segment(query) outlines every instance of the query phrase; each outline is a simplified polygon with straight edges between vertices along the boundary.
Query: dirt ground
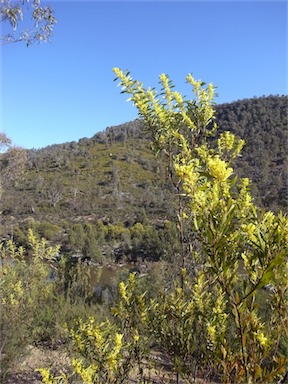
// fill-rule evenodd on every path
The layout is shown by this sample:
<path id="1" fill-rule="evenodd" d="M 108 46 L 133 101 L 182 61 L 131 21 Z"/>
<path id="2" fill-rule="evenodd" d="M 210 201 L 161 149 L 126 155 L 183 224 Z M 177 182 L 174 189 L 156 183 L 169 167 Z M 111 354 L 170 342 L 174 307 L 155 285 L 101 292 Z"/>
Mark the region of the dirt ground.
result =
<path id="1" fill-rule="evenodd" d="M 35 370 L 39 368 L 45 368 L 47 367 L 52 369 L 59 370 L 69 362 L 68 357 L 63 353 L 56 350 L 46 350 L 31 346 L 25 358 L 17 364 L 15 371 L 8 376 L 8 379 L 5 384 L 41 384 L 41 374 Z"/>
<path id="2" fill-rule="evenodd" d="M 5 384 L 41 384 L 41 374 L 35 370 L 38 368 L 42 368 L 46 367 L 51 369 L 51 371 L 60 372 L 61 368 L 69 365 L 69 358 L 65 353 L 58 350 L 52 350 L 42 349 L 34 347 L 30 347 L 29 352 L 26 357 L 17 367 L 17 372 L 10 374 Z M 145 376 L 147 379 L 146 384 L 177 384 L 176 376 L 171 374 L 165 360 L 164 356 L 159 353 L 155 353 L 153 357 L 159 366 L 159 369 L 152 369 L 144 371 Z M 191 383 L 198 384 L 216 384 L 201 379 L 197 379 Z M 132 379 L 126 384 L 137 384 L 137 380 Z M 184 381 L 180 380 L 178 384 L 184 384 Z M 77 382 L 76 384 L 86 384 Z"/>

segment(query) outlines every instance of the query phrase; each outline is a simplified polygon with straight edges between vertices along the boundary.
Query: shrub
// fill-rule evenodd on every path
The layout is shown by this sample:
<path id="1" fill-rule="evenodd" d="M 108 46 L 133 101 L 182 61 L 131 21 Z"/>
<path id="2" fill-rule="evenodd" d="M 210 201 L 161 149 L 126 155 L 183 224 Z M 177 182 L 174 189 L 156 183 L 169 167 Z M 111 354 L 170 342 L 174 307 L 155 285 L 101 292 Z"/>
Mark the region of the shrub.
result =
<path id="1" fill-rule="evenodd" d="M 118 321 L 115 325 L 108 322 L 95 325 L 93 318 L 89 323 L 80 321 L 71 335 L 82 358 L 74 362 L 74 371 L 87 383 L 94 383 L 127 381 L 130 371 L 130 360 L 127 370 L 123 369 L 130 353 L 138 364 L 140 375 L 142 358 L 147 355 L 146 349 L 154 343 L 154 347 L 165 351 L 171 362 L 178 381 L 180 376 L 187 382 L 196 377 L 198 370 L 207 377 L 215 377 L 225 383 L 244 383 L 249 384 L 272 383 L 283 378 L 288 363 L 284 348 L 287 343 L 288 315 L 288 265 L 287 261 L 288 219 L 280 213 L 263 212 L 254 205 L 249 189 L 251 184 L 248 179 L 237 179 L 232 168 L 233 161 L 239 154 L 244 143 L 229 132 L 220 133 L 216 145 L 211 147 L 207 138 L 216 131 L 213 106 L 214 86 L 196 80 L 189 74 L 186 79 L 193 89 L 196 99 L 184 100 L 180 93 L 174 91 L 170 79 L 164 74 L 160 76 L 161 92 L 149 88 L 145 89 L 142 83 L 132 80 L 131 75 L 115 68 L 115 72 L 123 91 L 129 94 L 153 139 L 153 146 L 158 155 L 166 159 L 168 173 L 178 199 L 178 231 L 181 244 L 181 278 L 170 292 L 161 293 L 148 300 L 146 293 L 141 293 L 134 275 L 130 275 L 128 282 L 119 284 L 120 299 L 112 312 Z M 157 233 L 138 226 L 131 241 L 147 241 L 146 248 L 155 251 L 158 245 Z M 268 295 L 270 303 L 265 305 L 262 301 L 264 287 L 272 288 Z M 45 369 L 42 377 L 46 384 L 56 382 Z M 187 271 L 184 267 L 190 257 L 194 271 Z M 189 240 L 191 232 L 195 241 Z"/>
<path id="2" fill-rule="evenodd" d="M 27 260 L 27 255 L 22 247 L 16 247 L 12 241 L 0 244 L 1 267 L 0 272 L 1 294 L 1 314 L 0 318 L 1 330 L 1 343 L 0 347 L 1 351 L 1 380 L 4 380 L 9 370 L 21 355 L 25 354 L 25 348 L 31 343 L 42 338 L 47 325 L 43 319 L 48 316 L 46 305 L 52 293 L 52 284 L 46 284 L 50 273 L 49 267 L 45 261 L 49 260 L 58 254 L 58 248 L 49 247 L 45 240 L 37 241 L 32 231 L 29 231 L 28 239 L 31 255 L 31 259 Z"/>
<path id="3" fill-rule="evenodd" d="M 232 168 L 233 161 L 239 154 L 245 142 L 227 131 L 218 136 L 217 145 L 213 147 L 209 144 L 208 137 L 215 134 L 217 126 L 214 120 L 215 113 L 213 108 L 214 86 L 194 79 L 191 74 L 186 77 L 186 81 L 191 85 L 195 95 L 195 100 L 184 100 L 179 92 L 174 91 L 171 80 L 164 74 L 160 76 L 161 91 L 143 87 L 142 83 L 133 81 L 129 73 L 123 73 L 119 68 L 113 68 L 124 92 L 128 93 L 153 137 L 153 146 L 158 155 L 166 158 L 168 172 L 177 194 L 178 204 L 178 227 L 183 249 L 182 256 L 183 267 L 188 256 L 194 260 L 197 287 L 199 278 L 204 279 L 204 295 L 210 294 L 214 311 L 204 320 L 211 346 L 215 352 L 215 367 L 222 375 L 222 381 L 227 383 L 234 382 L 256 383 L 271 382 L 284 372 L 288 356 L 283 356 L 279 349 L 279 343 L 288 328 L 287 302 L 288 296 L 288 269 L 287 257 L 288 219 L 280 213 L 277 217 L 271 212 L 263 212 L 254 205 L 249 191 L 250 183 L 248 179 L 237 179 Z M 256 303 L 262 288 L 269 283 L 274 288 L 270 295 L 271 305 L 264 317 Z M 184 229 L 188 223 L 199 245 L 191 243 L 187 252 L 187 237 Z M 229 318 L 228 326 L 220 334 L 218 329 L 220 319 Z M 217 307 L 217 291 L 225 299 L 226 307 Z M 228 337 L 231 329 L 235 330 L 234 338 Z M 168 309 L 163 308 L 164 318 Z M 206 356 L 209 355 L 208 343 Z"/>

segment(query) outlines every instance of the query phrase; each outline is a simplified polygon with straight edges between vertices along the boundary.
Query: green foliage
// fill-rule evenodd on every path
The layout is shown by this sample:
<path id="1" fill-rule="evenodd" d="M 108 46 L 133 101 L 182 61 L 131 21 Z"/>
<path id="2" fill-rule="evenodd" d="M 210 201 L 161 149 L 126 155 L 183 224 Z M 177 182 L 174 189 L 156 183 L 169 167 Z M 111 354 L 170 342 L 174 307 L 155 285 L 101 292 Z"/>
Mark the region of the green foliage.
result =
<path id="1" fill-rule="evenodd" d="M 54 225 L 60 226 L 62 230 L 55 241 L 65 247 L 67 243 L 67 227 L 62 224 L 63 219 L 71 225 L 78 223 L 84 226 L 88 222 L 96 225 L 99 220 L 105 223 L 124 223 L 127 228 L 138 222 L 145 224 L 158 223 L 167 220 L 174 221 L 178 210 L 178 203 L 175 199 L 175 186 L 167 176 L 172 171 L 173 180 L 178 182 L 171 162 L 169 168 L 169 157 L 162 151 L 158 153 L 157 163 L 150 148 L 151 134 L 146 128 L 143 119 L 106 129 L 90 139 L 50 146 L 39 150 L 22 151 L 24 163 L 20 166 L 20 157 L 16 156 L 16 152 L 11 153 L 8 169 L 7 154 L 0 154 L 0 176 L 3 189 L 1 200 L 2 221 L 1 236 L 8 239 L 15 222 L 25 234 L 25 222 L 33 217 L 36 222 L 47 221 Z M 217 147 L 217 141 L 221 133 L 230 130 L 235 136 L 245 139 L 246 143 L 241 152 L 241 157 L 237 157 L 232 161 L 235 172 L 240 177 L 247 177 L 252 180 L 251 191 L 257 205 L 276 212 L 280 211 L 287 212 L 287 117 L 287 96 L 270 96 L 239 101 L 234 103 L 215 106 L 215 117 L 211 123 L 216 122 L 218 126 L 215 137 L 208 137 L 212 148 Z M 161 148 L 160 135 L 156 144 Z M 183 122 L 178 130 L 183 131 Z M 192 103 L 189 111 L 193 111 Z"/>
<path id="2" fill-rule="evenodd" d="M 35 231 L 40 235 L 41 239 L 42 237 L 48 240 L 49 241 L 57 240 L 60 236 L 61 229 L 59 226 L 55 225 L 52 224 L 48 222 L 42 221 L 43 222 L 39 223 L 38 228 L 36 226 Z"/>
<path id="3" fill-rule="evenodd" d="M 189 74 L 186 78 L 193 88 L 196 100 L 184 100 L 178 92 L 172 91 L 173 84 L 166 75 L 160 75 L 160 94 L 154 89 L 145 89 L 143 85 L 118 69 L 114 69 L 124 92 L 130 95 L 151 133 L 154 147 L 159 155 L 165 157 L 169 176 L 177 193 L 181 193 L 178 218 L 181 246 L 188 245 L 184 225 L 189 226 L 197 242 L 197 247 L 192 243 L 188 244 L 195 269 L 188 274 L 184 268 L 181 277 L 170 292 L 161 292 L 150 299 L 147 294 L 140 291 L 134 275 L 130 275 L 128 282 L 119 284 L 120 299 L 113 309 L 114 316 L 121 321 L 117 337 L 128 342 L 141 340 L 143 352 L 152 342 L 156 348 L 165 352 L 172 364 L 174 372 L 190 383 L 200 370 L 203 376 L 220 377 L 223 383 L 268 383 L 282 377 L 288 360 L 279 347 L 285 345 L 288 318 L 287 313 L 287 254 L 288 220 L 281 213 L 277 216 L 271 212 L 261 212 L 253 203 L 249 190 L 250 184 L 248 178 L 238 179 L 234 176 L 233 164 L 245 143 L 229 132 L 221 132 L 216 143 L 210 145 L 207 138 L 215 132 L 213 101 L 215 87 L 196 80 Z M 149 249 L 157 256 L 159 233 L 138 223 L 130 229 L 131 246 Z M 85 362 L 73 369 L 88 382 L 98 382 L 102 374 L 108 379 L 107 368 Z M 88 349 L 92 355 L 97 352 L 100 341 L 104 340 L 106 354 L 120 357 L 114 361 L 123 363 L 125 359 L 120 352 L 120 340 L 116 355 L 113 340 L 97 336 L 96 346 Z M 75 333 L 71 336 L 85 348 L 77 351 L 86 358 L 86 345 L 92 331 L 86 333 L 87 323 L 79 326 L 80 339 Z M 123 228 L 111 225 L 108 231 L 110 241 L 125 232 Z M 269 305 L 261 303 L 262 289 L 268 286 L 273 288 L 269 295 Z M 118 372 L 123 377 L 122 365 L 113 365 L 109 368 L 117 367 L 111 380 L 116 380 Z M 101 326 L 110 336 L 110 323 L 99 325 L 94 334 L 99 334 Z"/>
<path id="4" fill-rule="evenodd" d="M 49 384 L 60 382 L 111 383 L 126 382 L 130 379 L 144 381 L 144 361 L 151 363 L 154 350 L 164 352 L 177 378 L 190 382 L 199 375 L 226 383 L 272 383 L 283 378 L 287 364 L 288 294 L 288 271 L 287 258 L 288 222 L 286 216 L 258 209 L 251 196 L 249 179 L 235 176 L 234 165 L 238 160 L 244 142 L 228 131 L 216 133 L 213 85 L 197 81 L 190 75 L 186 79 L 194 91 L 194 99 L 187 100 L 174 90 L 171 80 L 165 75 L 160 76 L 160 90 L 145 88 L 128 74 L 115 69 L 121 86 L 137 107 L 159 160 L 159 168 L 153 161 L 145 140 L 137 135 L 137 129 L 107 130 L 106 135 L 54 148 L 53 163 L 48 150 L 31 155 L 30 160 L 34 165 L 27 178 L 27 185 L 37 184 L 36 207 L 43 213 L 51 212 L 51 203 L 45 194 L 45 185 L 51 184 L 62 175 L 60 199 L 54 202 L 60 216 L 56 227 L 30 220 L 29 225 L 36 228 L 40 236 L 47 233 L 53 241 L 62 233 L 68 254 L 56 265 L 56 280 L 47 285 L 48 264 L 41 261 L 54 250 L 43 240 L 30 234 L 27 249 L 40 264 L 22 262 L 25 252 L 11 242 L 0 251 L 14 262 L 1 264 L 5 273 L 0 277 L 4 290 L 3 302 L 6 306 L 3 325 L 8 341 L 2 345 L 15 351 L 17 343 L 8 329 L 8 318 L 13 317 L 12 328 L 24 335 L 31 334 L 33 343 L 51 336 L 53 326 L 62 337 L 64 321 L 74 349 L 72 373 L 61 373 L 57 376 L 42 368 L 43 382 Z M 132 273 L 127 281 L 120 283 L 118 300 L 104 320 L 103 309 L 92 307 L 89 265 L 74 261 L 82 255 L 100 263 L 108 243 L 116 258 L 160 260 L 159 272 L 152 268 L 151 273 L 138 279 Z M 60 222 L 72 212 L 78 215 L 72 224 Z M 19 242 L 24 241 L 22 228 L 13 231 Z M 171 261 L 170 280 L 163 260 Z M 31 282 L 27 283 L 24 277 L 31 266 Z M 177 225 L 167 220 L 177 212 Z M 11 358 L 12 354 L 4 354 L 4 359 Z"/>
<path id="5" fill-rule="evenodd" d="M 170 293 L 165 292 L 151 301 L 149 305 L 149 330 L 151 334 L 155 339 L 156 345 L 168 355 L 173 365 L 174 370 L 190 383 L 192 378 L 196 378 L 196 372 L 201 373 L 204 375 L 211 370 L 215 370 L 218 366 L 220 358 L 217 348 L 218 344 L 225 336 L 227 329 L 227 322 L 228 316 L 225 312 L 227 303 L 224 294 L 221 290 L 216 292 L 216 287 L 209 289 L 209 284 L 203 273 L 199 274 L 192 282 L 187 275 L 185 270 L 182 270 L 184 283 L 176 280 L 174 288 Z"/>
<path id="6" fill-rule="evenodd" d="M 11 145 L 11 141 L 4 133 L 0 133 L 0 198 L 2 198 L 2 194 L 7 190 L 8 186 L 16 188 L 23 180 L 23 176 L 25 172 L 25 167 L 27 159 L 26 151 L 20 148 Z"/>
<path id="7" fill-rule="evenodd" d="M 119 287 L 119 291 L 120 297 L 118 302 L 116 306 L 112 308 L 112 312 L 114 316 L 118 317 L 121 322 L 121 326 L 122 332 L 127 332 L 127 334 L 137 332 L 135 333 L 139 333 L 139 326 L 147 320 L 147 309 L 145 301 L 145 292 L 143 293 L 139 292 L 139 282 L 137 281 L 134 273 L 131 273 L 128 280 L 127 284 L 120 282 Z"/>
<path id="8" fill-rule="evenodd" d="M 72 359 L 73 373 L 70 375 L 63 374 L 57 377 L 53 376 L 48 369 L 38 369 L 42 375 L 42 383 L 51 384 L 59 382 L 66 383 L 75 381 L 75 377 L 88 384 L 94 384 L 107 383 L 114 384 L 128 382 L 130 376 L 133 371 L 133 376 L 141 378 L 143 373 L 142 364 L 142 360 L 145 354 L 145 345 L 140 337 L 137 322 L 138 317 L 141 322 L 144 321 L 147 310 L 144 305 L 143 295 L 137 295 L 135 288 L 135 275 L 131 274 L 127 285 L 120 283 L 119 288 L 120 297 L 117 305 L 113 310 L 114 316 L 120 319 L 122 324 L 118 325 L 108 320 L 99 323 L 92 316 L 88 321 L 84 321 L 80 318 L 69 332 L 75 352 L 77 353 L 77 357 Z M 134 309 L 139 316 L 133 318 L 131 315 Z M 141 313 L 137 312 L 141 308 Z"/>
<path id="9" fill-rule="evenodd" d="M 54 260 L 58 257 L 59 247 L 53 247 L 44 239 L 39 239 L 30 229 L 26 241 L 27 249 L 16 245 L 12 241 L 2 242 L 0 246 L 0 281 L 1 293 L 0 300 L 1 308 L 0 325 L 1 335 L 0 380 L 4 383 L 7 377 L 15 368 L 28 352 L 28 346 L 35 345 L 47 345 L 55 347 L 67 342 L 67 336 L 64 327 L 65 322 L 69 328 L 79 316 L 85 320 L 95 313 L 95 305 L 86 303 L 93 293 L 88 265 L 81 263 L 71 264 L 63 256 L 57 264 Z M 97 307 L 98 318 L 101 318 L 103 310 Z M 51 280 L 51 271 L 54 271 L 54 276 Z"/>
<path id="10" fill-rule="evenodd" d="M 42 6 L 39 0 L 34 0 L 30 2 L 28 0 L 24 1 L 12 1 L 2 0 L 0 11 L 1 22 L 8 22 L 12 28 L 11 32 L 0 37 L 0 45 L 11 43 L 24 41 L 28 46 L 35 42 L 49 41 L 54 26 L 56 21 L 52 7 L 46 6 Z M 33 20 L 33 25 L 25 28 L 23 31 L 17 31 L 23 20 L 23 18 Z"/>
<path id="11" fill-rule="evenodd" d="M 139 260 L 152 261 L 156 261 L 161 259 L 172 260 L 175 251 L 179 250 L 179 244 L 175 227 L 171 222 L 167 221 L 163 224 L 157 227 L 153 225 L 136 223 L 130 227 L 126 228 L 123 223 L 108 224 L 104 225 L 102 221 L 99 221 L 95 224 L 74 224 L 68 230 L 68 241 L 70 253 L 74 253 L 82 255 L 100 264 L 104 263 L 108 261 L 108 257 L 104 258 L 103 254 L 103 250 L 108 247 L 114 254 L 115 259 L 131 260 L 135 261 Z"/>
<path id="12" fill-rule="evenodd" d="M 83 226 L 80 224 L 74 224 L 68 231 L 69 240 L 69 244 L 71 247 L 73 252 L 81 251 L 83 248 L 85 244 L 85 232 Z"/>
<path id="13" fill-rule="evenodd" d="M 241 158 L 236 159 L 235 166 L 239 175 L 243 177 L 248 177 L 254 182 L 251 186 L 253 196 L 259 206 L 275 211 L 283 210 L 287 213 L 287 173 L 288 169 L 287 154 L 287 109 L 288 101 L 287 96 L 271 96 L 259 98 L 246 99 L 229 104 L 225 104 L 217 106 L 216 113 L 216 117 L 219 124 L 219 132 L 224 132 L 229 130 L 235 135 L 244 139 L 246 143 L 241 153 Z"/>
<path id="14" fill-rule="evenodd" d="M 28 237 L 32 258 L 29 263 L 24 250 L 22 247 L 17 248 L 10 240 L 7 244 L 1 243 L 0 249 L 1 263 L 0 277 L 1 291 L 1 315 L 0 319 L 1 325 L 1 381 L 6 377 L 8 370 L 19 357 L 25 353 L 25 347 L 30 343 L 36 340 L 43 338 L 43 330 L 45 330 L 46 324 L 41 323 L 43 316 L 39 313 L 44 309 L 46 312 L 46 306 L 51 296 L 52 285 L 46 283 L 50 272 L 48 265 L 43 262 L 45 260 L 50 260 L 57 254 L 59 249 L 48 246 L 45 240 L 38 242 L 31 230 Z M 47 311 L 45 316 L 48 316 Z"/>
<path id="15" fill-rule="evenodd" d="M 121 374 L 124 374 L 125 368 L 122 364 L 123 349 L 125 349 L 125 345 L 123 345 L 122 335 L 107 321 L 99 325 L 95 324 L 94 318 L 91 318 L 89 323 L 82 324 L 81 319 L 76 331 L 71 330 L 71 336 L 73 340 L 77 351 L 87 360 L 92 363 L 86 367 L 81 360 L 74 360 L 73 363 L 75 371 L 81 378 L 85 382 L 98 383 L 115 383 L 119 382 Z"/>
<path id="16" fill-rule="evenodd" d="M 205 89 L 205 83 L 196 80 L 189 74 L 186 79 L 192 86 L 196 99 L 192 101 L 183 100 L 180 94 L 171 90 L 172 84 L 166 75 L 160 75 L 160 94 L 154 89 L 143 89 L 143 84 L 132 80 L 131 75 L 115 68 L 115 72 L 124 92 L 128 93 L 152 133 L 156 149 L 168 157 L 171 176 L 175 183 L 181 183 L 188 202 L 183 213 L 183 218 L 190 220 L 192 230 L 195 234 L 200 246 L 198 251 L 191 254 L 199 264 L 198 279 L 195 283 L 195 287 L 199 286 L 199 278 L 205 288 L 200 296 L 207 294 L 212 295 L 213 313 L 205 312 L 206 318 L 204 323 L 216 356 L 222 356 L 217 363 L 222 365 L 222 382 L 243 382 L 247 383 L 270 382 L 285 371 L 286 357 L 278 354 L 279 341 L 287 326 L 287 295 L 288 291 L 287 278 L 287 249 L 288 219 L 280 213 L 277 217 L 271 212 L 262 213 L 253 203 L 249 190 L 249 180 L 245 178 L 238 181 L 233 174 L 232 162 L 239 154 L 244 144 L 244 140 L 237 140 L 231 132 L 220 133 L 216 148 L 207 143 L 207 139 L 216 129 L 215 124 L 211 125 L 214 115 L 212 106 L 214 95 L 214 87 L 210 83 Z M 272 306 L 265 320 L 260 316 L 255 300 L 263 286 L 269 284 L 273 285 L 277 304 Z M 181 348 L 181 341 L 190 339 L 187 333 L 181 338 L 176 326 L 167 325 L 167 340 L 171 334 L 171 329 L 176 329 L 175 345 L 177 359 L 174 363 L 175 368 L 181 375 L 185 374 L 185 369 L 177 365 L 179 360 L 185 362 L 185 352 Z M 228 338 L 228 329 L 217 329 L 228 316 L 231 328 L 236 330 L 234 339 Z M 179 313 L 185 317 L 186 308 L 177 297 L 171 307 L 180 306 Z M 225 294 L 226 307 L 216 305 L 216 294 Z M 165 320 L 171 305 L 160 310 Z M 195 322 L 201 327 L 201 321 L 195 316 Z M 281 319 L 281 325 L 277 324 L 276 318 Z M 164 102 L 159 98 L 164 94 Z"/>
<path id="17" fill-rule="evenodd" d="M 164 248 L 160 238 L 159 231 L 154 227 L 150 225 L 145 227 L 138 223 L 131 229 L 132 233 L 131 246 L 131 254 L 132 260 L 137 260 L 138 258 L 144 260 L 157 261 L 162 258 L 164 258 Z M 139 228 L 135 228 L 136 225 Z"/>

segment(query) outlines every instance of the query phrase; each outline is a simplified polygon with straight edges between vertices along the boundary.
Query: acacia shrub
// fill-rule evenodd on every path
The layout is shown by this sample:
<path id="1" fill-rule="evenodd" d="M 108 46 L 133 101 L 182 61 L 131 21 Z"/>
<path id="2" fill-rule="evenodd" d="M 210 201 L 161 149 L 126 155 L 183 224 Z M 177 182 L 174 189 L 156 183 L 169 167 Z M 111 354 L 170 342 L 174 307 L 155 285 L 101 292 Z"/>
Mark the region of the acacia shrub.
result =
<path id="1" fill-rule="evenodd" d="M 49 265 L 43 261 L 49 260 L 58 254 L 59 248 L 48 247 L 46 240 L 38 241 L 31 230 L 29 231 L 28 240 L 30 248 L 30 253 L 32 257 L 28 260 L 27 255 L 22 247 L 16 247 L 12 240 L 5 243 L 1 243 L 0 248 L 1 266 L 0 271 L 1 293 L 1 314 L 0 318 L 1 330 L 1 373 L 0 371 L 1 379 L 4 381 L 9 371 L 21 356 L 25 354 L 27 346 L 34 342 L 43 340 L 46 336 L 46 330 L 47 324 L 44 319 L 47 318 L 47 312 L 45 312 L 52 296 L 53 284 L 47 284 L 50 272 Z"/>
<path id="2" fill-rule="evenodd" d="M 165 351 L 170 360 L 178 382 L 180 376 L 188 383 L 197 376 L 197 371 L 209 378 L 216 378 L 224 383 L 270 383 L 284 379 L 287 359 L 280 347 L 287 340 L 288 318 L 287 312 L 288 288 L 288 268 L 287 257 L 288 223 L 287 217 L 259 210 L 253 203 L 248 178 L 239 179 L 234 175 L 233 164 L 245 143 L 226 131 L 218 135 L 216 146 L 209 145 L 208 136 L 214 134 L 217 128 L 214 119 L 214 85 L 195 80 L 190 74 L 186 79 L 194 91 L 195 99 L 185 100 L 180 93 L 173 90 L 173 85 L 167 75 L 160 75 L 161 90 L 145 89 L 142 83 L 133 80 L 129 74 L 115 67 L 114 71 L 124 92 L 128 93 L 151 135 L 155 152 L 165 158 L 170 179 L 180 201 L 178 213 L 178 227 L 183 248 L 182 267 L 190 257 L 194 268 L 192 272 L 182 268 L 180 281 L 171 292 L 161 293 L 150 299 L 146 293 L 138 293 L 134 274 L 119 286 L 120 298 L 112 313 L 120 322 L 114 333 L 119 338 L 117 351 L 112 343 L 105 344 L 106 353 L 113 356 L 110 368 L 116 369 L 111 377 L 111 382 L 116 383 L 119 376 L 125 381 L 129 377 L 121 372 L 121 366 L 125 361 L 126 354 L 121 352 L 122 340 L 133 340 L 149 350 L 152 346 Z M 100 383 L 103 376 L 107 380 L 106 370 L 93 361 L 87 361 L 85 349 L 78 352 L 84 359 L 74 365 L 75 372 L 87 383 Z M 270 305 L 265 312 L 259 310 L 257 300 L 261 299 L 262 287 L 272 287 L 269 297 Z M 89 322 L 77 328 L 80 335 L 81 346 L 90 345 Z M 91 353 L 98 355 L 98 345 L 105 340 L 99 333 L 98 326 Z M 45 369 L 42 377 L 46 384 L 56 382 Z M 189 227 L 195 239 L 192 243 L 183 230 L 184 225 Z M 145 239 L 145 229 L 138 227 L 139 234 Z M 104 325 L 102 331 L 109 333 L 110 324 Z M 79 333 L 71 336 L 78 342 Z"/>
<path id="3" fill-rule="evenodd" d="M 165 73 L 160 76 L 161 89 L 159 93 L 155 88 L 144 89 L 143 83 L 133 80 L 129 73 L 124 73 L 118 68 L 113 68 L 123 92 L 127 93 L 139 112 L 153 138 L 153 146 L 156 153 L 166 159 L 169 175 L 179 199 L 178 226 L 183 249 L 182 258 L 184 266 L 188 257 L 194 261 L 196 279 L 195 288 L 200 277 L 204 278 L 204 292 L 212 296 L 213 312 L 203 321 L 215 355 L 214 367 L 222 376 L 223 382 L 244 382 L 248 383 L 271 382 L 284 372 L 288 356 L 283 356 L 279 349 L 280 340 L 287 337 L 288 322 L 287 309 L 288 290 L 287 279 L 288 266 L 287 259 L 288 220 L 280 211 L 277 216 L 270 212 L 263 212 L 254 205 L 249 191 L 251 182 L 247 178 L 237 179 L 232 166 L 245 143 L 228 131 L 219 134 L 215 145 L 211 146 L 207 138 L 217 131 L 214 107 L 214 85 L 195 80 L 190 74 L 185 78 L 194 91 L 195 99 L 185 100 L 179 92 L 173 90 L 173 84 Z M 272 287 L 270 311 L 262 317 L 256 301 L 261 292 L 261 288 L 269 283 Z M 184 246 L 187 242 L 183 229 L 188 223 L 197 243 L 189 243 L 189 253 L 185 252 Z M 224 307 L 217 307 L 217 293 L 224 294 L 223 298 L 228 304 Z M 231 328 L 236 330 L 234 339 L 229 337 Z M 185 373 L 181 367 L 180 372 L 174 361 L 174 366 L 182 376 Z M 161 311 L 166 320 L 167 307 Z M 219 333 L 218 325 L 223 325 L 223 329 Z M 196 324 L 200 323 L 196 315 Z M 281 319 L 281 326 L 276 319 Z M 193 304 L 193 296 L 189 301 Z M 188 334 L 183 338 L 188 340 Z"/>

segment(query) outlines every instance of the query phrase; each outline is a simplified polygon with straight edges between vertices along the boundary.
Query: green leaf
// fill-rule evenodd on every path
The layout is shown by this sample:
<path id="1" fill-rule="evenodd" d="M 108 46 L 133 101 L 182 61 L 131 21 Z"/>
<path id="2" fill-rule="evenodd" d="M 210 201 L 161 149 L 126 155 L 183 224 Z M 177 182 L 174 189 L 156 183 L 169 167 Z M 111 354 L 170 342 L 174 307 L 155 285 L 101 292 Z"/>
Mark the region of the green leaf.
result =
<path id="1" fill-rule="evenodd" d="M 236 183 L 238 179 L 238 178 L 237 174 L 231 181 L 230 186 L 232 189 L 233 187 Z"/>

